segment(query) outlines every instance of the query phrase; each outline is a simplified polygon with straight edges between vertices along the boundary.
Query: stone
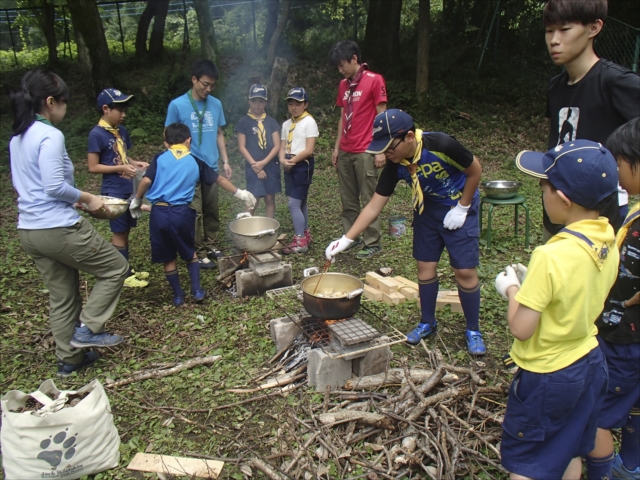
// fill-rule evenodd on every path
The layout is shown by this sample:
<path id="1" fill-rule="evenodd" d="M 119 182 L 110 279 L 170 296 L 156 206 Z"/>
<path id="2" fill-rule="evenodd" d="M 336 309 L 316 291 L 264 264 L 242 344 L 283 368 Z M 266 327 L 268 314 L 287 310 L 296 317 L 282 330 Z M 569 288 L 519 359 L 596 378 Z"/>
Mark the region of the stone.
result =
<path id="1" fill-rule="evenodd" d="M 279 272 L 269 275 L 260 277 L 256 273 L 249 269 L 240 270 L 235 272 L 237 293 L 238 297 L 261 295 L 268 290 L 291 286 L 293 285 L 291 264 L 283 263 L 283 269 Z"/>
<path id="2" fill-rule="evenodd" d="M 298 325 L 289 317 L 281 317 L 270 320 L 270 327 L 271 337 L 276 347 L 276 353 L 290 346 L 296 336 L 302 333 L 302 331 Z M 293 319 L 298 320 L 297 315 Z"/>
<path id="3" fill-rule="evenodd" d="M 308 352 L 308 364 L 307 368 L 309 383 L 310 386 L 314 386 L 318 392 L 324 392 L 329 385 L 332 389 L 342 388 L 352 375 L 352 362 L 341 358 L 333 359 L 326 354 L 321 348 L 313 349 Z"/>
<path id="4" fill-rule="evenodd" d="M 367 375 L 373 375 L 385 372 L 393 355 L 389 346 L 388 345 L 369 351 L 363 356 L 359 358 L 355 358 L 352 362 L 352 370 L 355 375 L 359 377 Z"/>

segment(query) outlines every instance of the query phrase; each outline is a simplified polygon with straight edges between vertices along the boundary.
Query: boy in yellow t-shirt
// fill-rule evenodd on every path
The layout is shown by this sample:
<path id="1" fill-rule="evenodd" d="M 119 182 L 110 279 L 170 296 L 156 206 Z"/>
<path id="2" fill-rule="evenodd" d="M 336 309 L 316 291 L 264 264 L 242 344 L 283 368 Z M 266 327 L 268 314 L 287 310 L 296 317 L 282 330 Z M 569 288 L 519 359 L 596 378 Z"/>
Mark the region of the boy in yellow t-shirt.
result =
<path id="1" fill-rule="evenodd" d="M 520 170 L 540 179 L 544 206 L 552 222 L 566 226 L 545 245 L 540 246 L 533 252 L 528 270 L 523 267 L 517 272 L 510 265 L 496 279 L 496 290 L 508 300 L 508 325 L 515 339 L 510 355 L 520 368 L 511 385 L 503 427 L 501 449 L 503 466 L 511 472 L 511 479 L 535 478 L 542 479 L 580 478 L 582 458 L 594 448 L 597 418 L 608 379 L 606 363 L 598 345 L 595 321 L 602 310 L 607 295 L 616 278 L 619 258 L 613 230 L 605 217 L 599 217 L 599 207 L 617 193 L 618 173 L 615 159 L 601 144 L 585 140 L 577 140 L 559 145 L 546 153 L 525 151 L 516 156 L 516 164 Z"/>

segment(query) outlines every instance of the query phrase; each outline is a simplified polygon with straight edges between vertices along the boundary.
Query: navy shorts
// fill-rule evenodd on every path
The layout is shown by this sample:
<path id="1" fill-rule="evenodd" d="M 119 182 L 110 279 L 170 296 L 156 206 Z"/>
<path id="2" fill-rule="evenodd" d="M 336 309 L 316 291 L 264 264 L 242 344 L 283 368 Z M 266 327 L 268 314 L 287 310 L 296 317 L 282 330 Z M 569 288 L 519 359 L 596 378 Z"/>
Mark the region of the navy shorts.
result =
<path id="1" fill-rule="evenodd" d="M 598 420 L 598 427 L 605 429 L 621 428 L 626 424 L 632 408 L 640 405 L 640 343 L 624 344 L 614 344 L 598 337 L 601 350 L 605 356 L 609 373 L 609 379 L 608 386 Z"/>
<path id="2" fill-rule="evenodd" d="M 560 479 L 573 458 L 587 455 L 594 447 L 598 415 L 607 387 L 607 368 L 605 358 L 600 348 L 596 347 L 586 355 L 567 367 L 552 373 L 540 374 L 520 369 L 512 381 L 505 414 L 501 446 L 502 465 L 510 472 L 539 480 L 548 479 Z"/>
<path id="3" fill-rule="evenodd" d="M 305 200 L 307 197 L 309 188 L 311 184 L 314 171 L 314 157 L 309 157 L 309 158 L 298 163 L 289 170 L 284 170 L 285 190 L 286 196 L 299 200 Z M 294 155 L 287 155 L 287 158 L 292 158 Z"/>
<path id="4" fill-rule="evenodd" d="M 165 263 L 175 260 L 178 254 L 186 263 L 192 260 L 195 252 L 195 231 L 196 211 L 187 205 L 165 206 L 154 204 L 150 216 L 150 239 L 153 263 Z"/>
<path id="5" fill-rule="evenodd" d="M 464 269 L 475 268 L 479 263 L 479 220 L 478 213 L 480 201 L 477 195 L 473 200 L 467 214 L 465 222 L 461 228 L 454 230 L 444 229 L 443 222 L 445 217 L 452 207 L 434 202 L 425 199 L 423 214 L 414 213 L 413 228 L 413 256 L 417 261 L 426 262 L 439 262 L 443 249 L 447 248 L 449 254 L 451 266 L 456 269 Z"/>
<path id="6" fill-rule="evenodd" d="M 280 166 L 277 159 L 272 159 L 263 170 L 267 176 L 265 179 L 259 179 L 257 174 L 252 169 L 248 163 L 245 163 L 245 167 L 246 189 L 257 198 L 263 197 L 267 195 L 273 195 L 282 191 L 281 181 Z"/>
<path id="7" fill-rule="evenodd" d="M 111 233 L 124 233 L 128 232 L 132 228 L 137 227 L 137 220 L 132 217 L 130 211 L 128 210 L 122 215 L 114 220 L 109 220 L 110 227 Z M 108 196 L 125 200 L 129 199 L 131 195 L 114 194 L 109 192 L 105 193 L 101 193 L 101 195 Z"/>

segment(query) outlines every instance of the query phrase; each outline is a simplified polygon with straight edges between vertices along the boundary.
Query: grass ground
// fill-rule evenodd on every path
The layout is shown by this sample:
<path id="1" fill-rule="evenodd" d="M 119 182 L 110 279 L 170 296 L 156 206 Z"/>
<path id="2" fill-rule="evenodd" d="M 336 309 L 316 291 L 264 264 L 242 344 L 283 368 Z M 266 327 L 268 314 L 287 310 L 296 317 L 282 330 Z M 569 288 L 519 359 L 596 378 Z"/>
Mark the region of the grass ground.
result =
<path id="1" fill-rule="evenodd" d="M 205 302 L 174 309 L 161 265 L 151 264 L 147 216 L 130 235 L 132 267 L 151 272 L 150 286 L 143 290 L 124 290 L 109 329 L 126 336 L 125 345 L 104 351 L 102 360 L 90 370 L 56 382 L 59 387 L 74 389 L 97 377 L 102 382 L 119 379 L 158 363 L 179 362 L 205 355 L 223 355 L 213 368 L 201 367 L 159 380 L 147 380 L 109 391 L 109 396 L 122 442 L 120 467 L 92 477 L 98 479 L 134 477 L 125 467 L 139 451 L 176 455 L 192 452 L 219 457 L 239 457 L 250 450 L 266 456 L 293 447 L 282 440 L 288 426 L 286 410 L 321 401 L 323 396 L 306 387 L 285 398 L 280 397 L 221 410 L 211 409 L 247 398 L 226 391 L 230 387 L 245 385 L 276 351 L 269 337 L 269 319 L 281 315 L 276 305 L 264 296 L 238 299 L 221 290 L 215 281 L 216 271 L 202 271 L 202 282 L 210 296 Z M 512 163 L 518 150 L 544 148 L 546 135 L 544 101 L 539 92 L 513 80 L 480 79 L 470 76 L 433 82 L 430 110 L 415 116 L 421 128 L 453 134 L 479 158 L 483 168 L 483 180 L 507 179 L 520 180 L 531 211 L 531 249 L 541 242 L 541 204 L 537 183 L 516 170 Z M 10 118 L 4 102 L 0 116 L 2 159 L 0 166 L 0 323 L 3 332 L 0 341 L 0 391 L 31 391 L 54 374 L 55 360 L 53 342 L 47 320 L 49 298 L 33 263 L 21 248 L 16 231 L 17 209 L 4 147 L 10 134 Z M 303 268 L 322 265 L 324 248 L 334 238 L 341 235 L 337 176 L 329 161 L 339 111 L 332 105 L 338 76 L 321 65 L 305 65 L 289 76 L 288 85 L 303 84 L 311 91 L 311 111 L 319 122 L 321 134 L 316 154 L 316 171 L 309 199 L 310 224 L 316 242 L 308 254 L 289 257 L 293 265 L 294 282 L 301 281 Z M 520 219 L 520 237 L 513 238 L 513 209 L 504 207 L 495 210 L 492 248 L 481 238 L 481 263 L 478 269 L 482 285 L 481 324 L 489 354 L 480 360 L 489 376 L 509 380 L 499 358 L 508 351 L 511 340 L 506 325 L 506 305 L 493 290 L 494 277 L 508 263 L 529 261 L 530 250 L 524 250 L 524 215 Z M 163 116 L 156 112 L 164 109 L 173 94 L 187 91 L 187 82 L 164 88 L 161 80 L 170 78 L 173 70 L 189 68 L 181 64 L 157 65 L 143 72 L 125 63 L 115 67 L 124 85 L 117 86 L 142 98 L 130 111 L 127 128 L 141 130 L 134 140 L 134 157 L 147 160 L 160 149 Z M 65 121 L 60 125 L 76 168 L 76 181 L 79 188 L 98 193 L 100 177 L 89 175 L 86 165 L 86 141 L 88 132 L 97 119 L 81 93 L 73 97 Z M 348 254 L 340 256 L 332 270 L 359 276 L 383 266 L 391 267 L 397 275 L 417 280 L 410 233 L 396 241 L 384 236 L 382 253 L 360 262 Z M 441 349 L 447 362 L 467 366 L 477 362 L 465 352 L 463 316 L 446 310 L 439 313 L 440 333 L 427 344 Z M 420 316 L 415 302 L 391 308 L 377 303 L 369 306 L 403 332 L 412 328 Z M 244 111 L 244 105 L 231 104 L 245 85 L 232 65 L 223 70 L 227 90 L 215 92 L 229 109 L 228 117 L 234 124 L 233 112 Z M 382 216 L 383 231 L 387 232 L 389 215 L 411 215 L 410 189 L 400 184 Z M 244 185 L 243 165 L 230 128 L 225 129 L 235 184 Z M 407 84 L 389 81 L 390 106 L 403 106 L 413 113 Z M 411 366 L 426 364 L 423 350 L 402 344 L 392 347 L 396 359 L 406 355 Z M 243 207 L 226 193 L 221 193 L 221 214 L 226 225 Z M 281 233 L 293 233 L 284 195 L 277 197 L 277 218 L 282 222 Z M 441 288 L 455 289 L 455 281 L 445 252 L 440 265 Z M 60 72 L 74 92 L 81 91 L 82 80 L 69 65 Z M 192 424 L 174 418 L 159 406 L 179 407 Z M 223 471 L 223 478 L 244 478 L 237 465 L 229 463 Z M 108 222 L 90 219 L 106 239 L 110 237 Z M 91 289 L 92 279 L 83 276 L 83 294 Z M 16 84 L 19 74 L 7 75 L 3 82 Z M 183 284 L 187 281 L 186 269 L 179 267 Z M 219 433 L 214 435 L 202 425 L 213 426 Z M 231 245 L 222 233 L 222 249 Z M 150 98 L 163 104 L 149 108 Z"/>

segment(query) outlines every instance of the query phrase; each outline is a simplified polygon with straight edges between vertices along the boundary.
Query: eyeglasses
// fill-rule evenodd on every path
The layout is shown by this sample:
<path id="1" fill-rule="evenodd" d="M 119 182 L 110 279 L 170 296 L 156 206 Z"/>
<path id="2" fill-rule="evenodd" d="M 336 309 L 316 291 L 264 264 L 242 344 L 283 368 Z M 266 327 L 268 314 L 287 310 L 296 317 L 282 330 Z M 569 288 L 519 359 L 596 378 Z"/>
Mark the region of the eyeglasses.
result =
<path id="1" fill-rule="evenodd" d="M 399 145 L 399 144 L 403 142 L 405 137 L 404 136 L 398 138 L 398 142 L 395 143 L 395 145 L 391 145 L 383 152 L 386 153 L 393 153 L 395 150 Z"/>
<path id="2" fill-rule="evenodd" d="M 198 78 L 198 82 L 200 82 L 203 87 L 208 90 L 212 90 L 215 86 L 216 84 L 215 82 L 213 83 L 204 82 L 199 79 Z"/>

